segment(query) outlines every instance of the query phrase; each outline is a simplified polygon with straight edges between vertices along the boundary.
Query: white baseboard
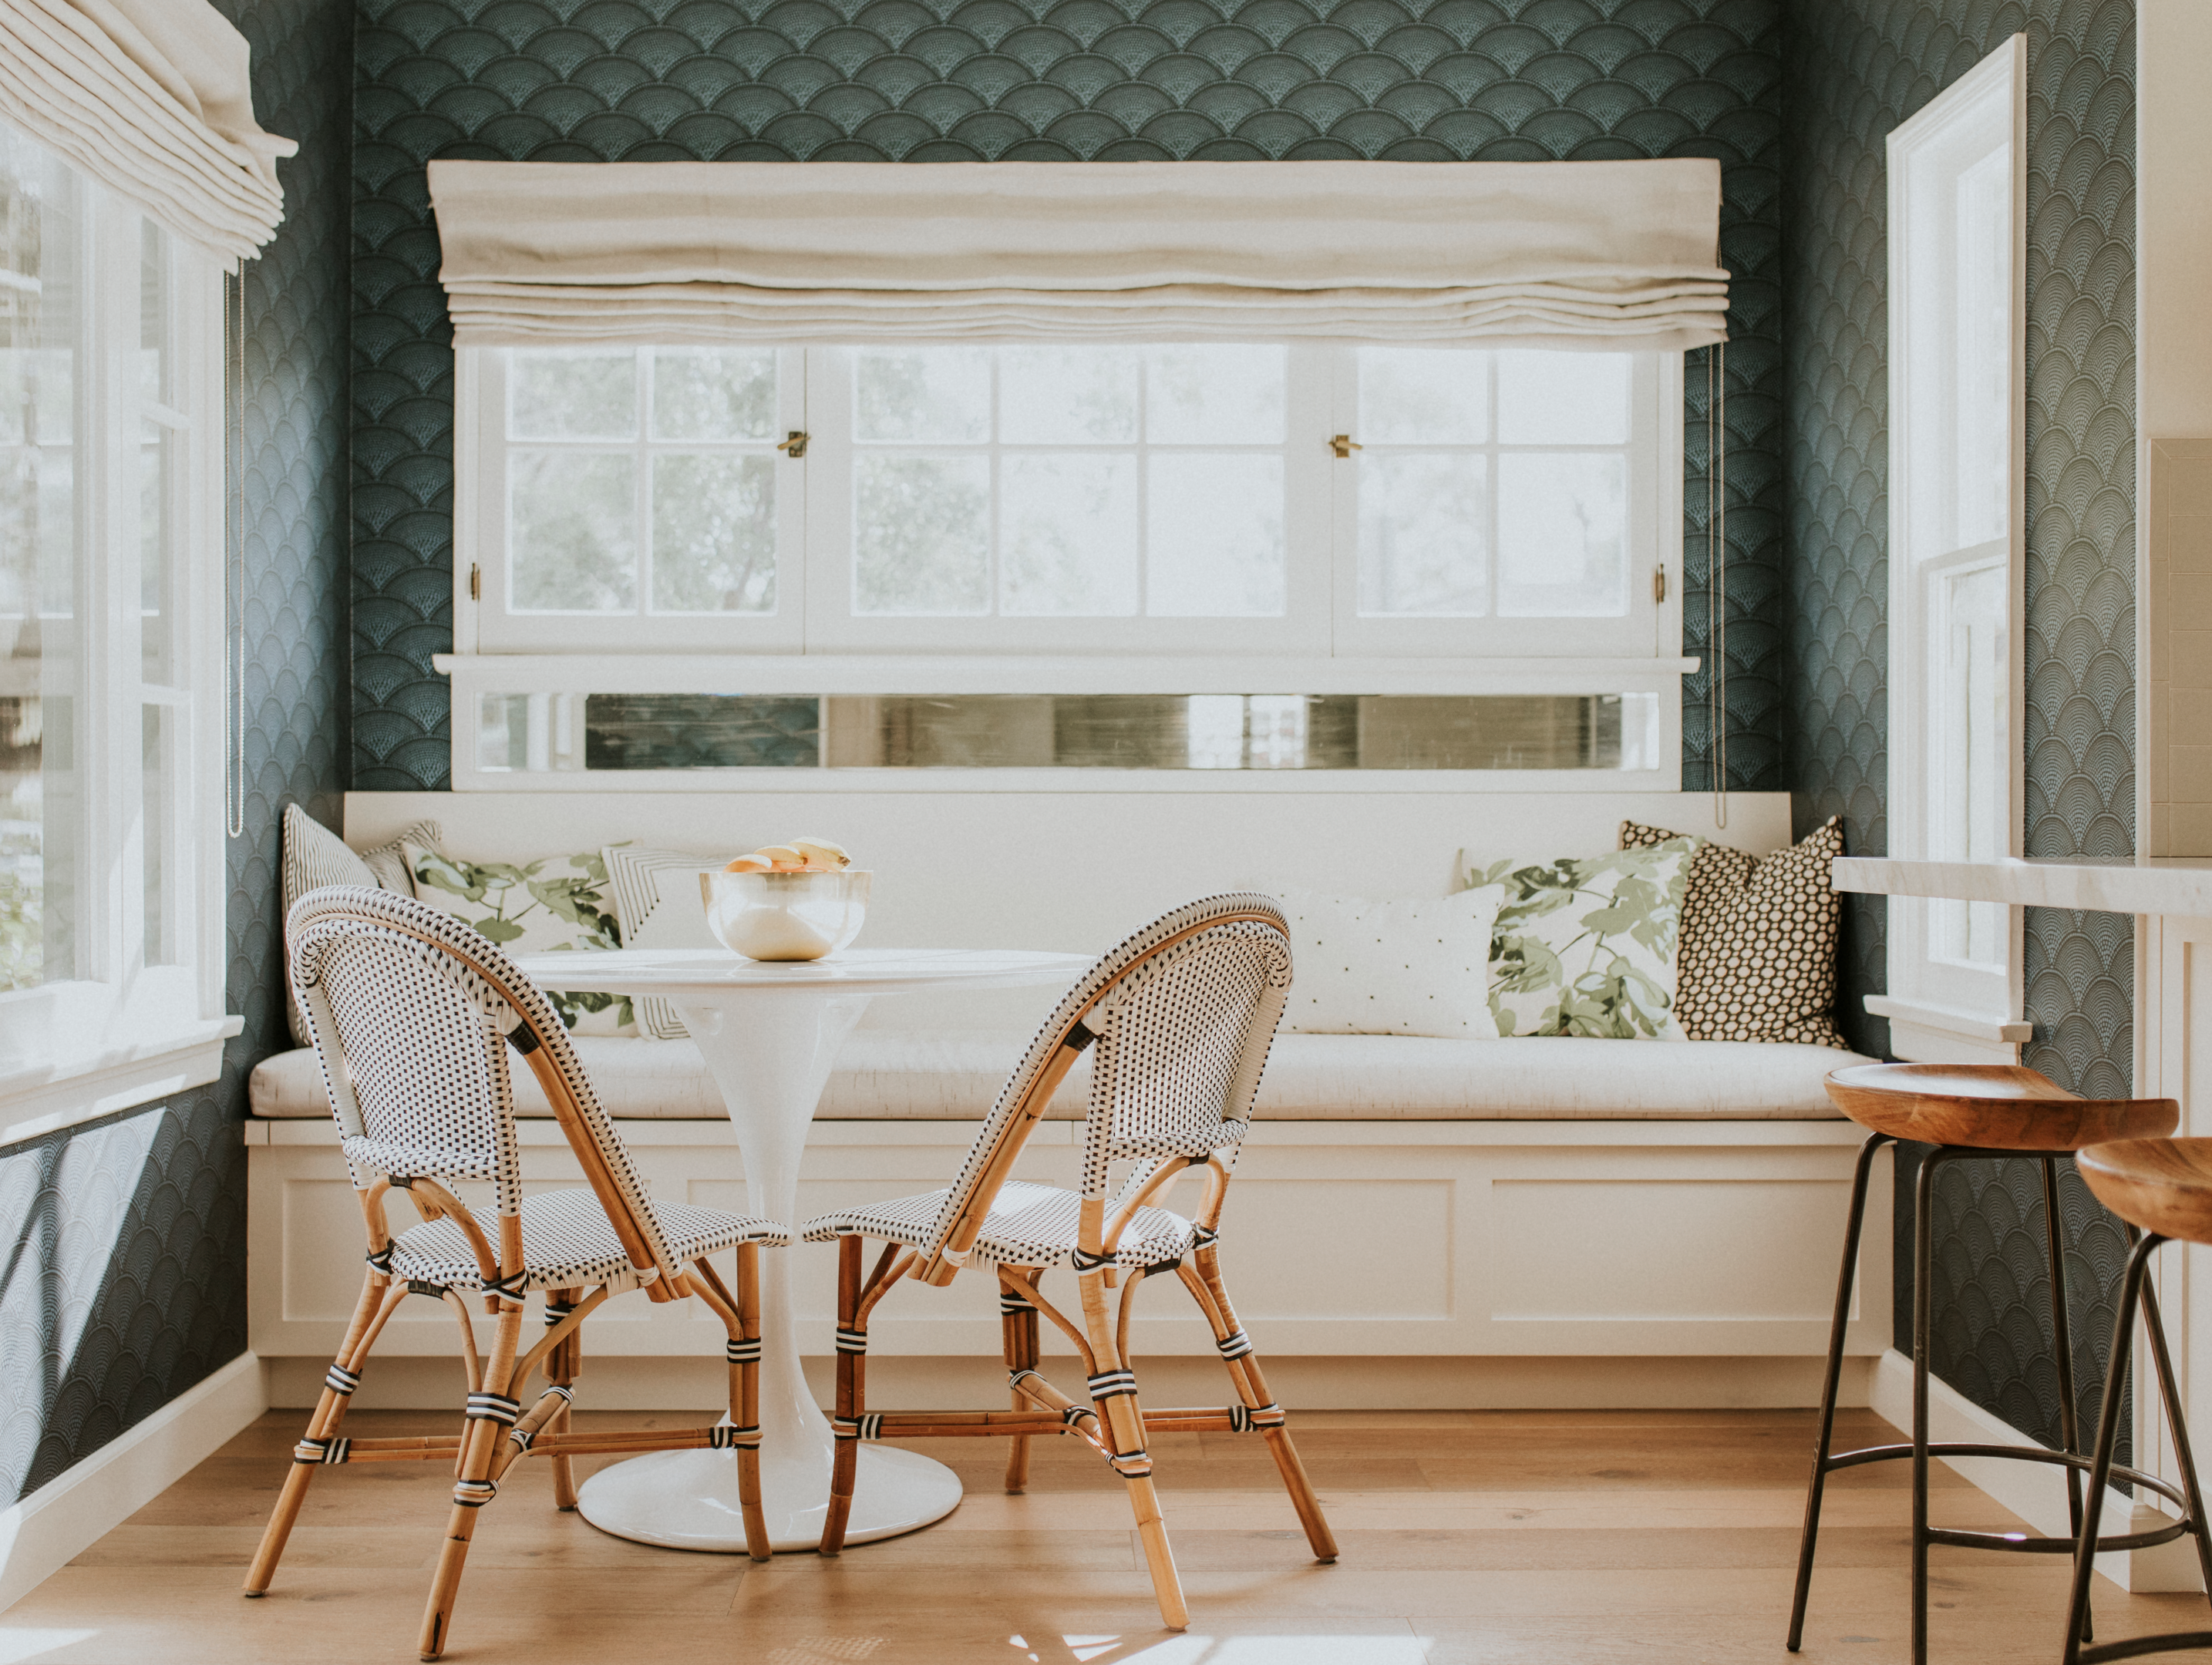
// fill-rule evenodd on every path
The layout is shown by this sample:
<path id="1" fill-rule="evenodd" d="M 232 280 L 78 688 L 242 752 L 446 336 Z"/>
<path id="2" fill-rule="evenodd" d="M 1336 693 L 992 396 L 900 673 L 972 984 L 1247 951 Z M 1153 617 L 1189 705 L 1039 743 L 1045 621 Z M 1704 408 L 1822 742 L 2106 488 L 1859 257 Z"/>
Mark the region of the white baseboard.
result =
<path id="1" fill-rule="evenodd" d="M 1269 1355 L 1263 1362 L 1271 1393 L 1291 1410 L 1590 1409 L 1774 1408 L 1817 1406 L 1823 1360 L 1818 1358 L 1316 1358 Z M 586 1357 L 578 1387 L 580 1406 L 629 1412 L 714 1407 L 726 1389 L 726 1365 L 717 1358 Z M 876 1402 L 953 1409 L 996 1409 L 1005 1403 L 1003 1368 L 995 1358 L 885 1356 L 868 1358 L 868 1383 Z M 465 1391 L 457 1359 L 401 1356 L 371 1359 L 353 1401 L 356 1409 L 453 1409 Z M 1221 1403 L 1225 1378 L 1215 1359 L 1164 1356 L 1136 1360 L 1146 1399 L 1157 1406 Z M 306 1410 L 319 1395 L 327 1359 L 276 1357 L 267 1360 L 270 1404 Z M 1873 1358 L 1846 1359 L 1840 1400 L 1846 1406 L 1866 1406 Z M 825 1405 L 832 1394 L 834 1358 L 811 1356 L 804 1361 L 810 1383 Z M 1076 1372 L 1073 1357 L 1047 1355 L 1045 1371 Z"/>
<path id="2" fill-rule="evenodd" d="M 5 1609 L 204 1461 L 267 1410 L 268 1401 L 262 1362 L 250 1352 L 227 1364 L 70 1468 L 0 1513 L 0 1609 Z"/>
<path id="3" fill-rule="evenodd" d="M 1943 1460 L 1950 1468 L 2020 1516 L 2040 1534 L 2063 1535 L 2071 1532 L 2063 1470 L 2053 1465 L 1992 1459 Z M 2098 1570 L 2121 1587 L 2137 1593 L 2202 1591 L 2203 1584 L 2193 1547 L 2185 1539 L 2147 1551 L 2111 1553 L 2098 1557 Z M 2029 1444 L 2036 1442 L 1933 1376 L 1929 1383 L 1929 1438 L 1936 1442 Z M 1877 1361 L 1873 1377 L 1870 1407 L 1909 1436 L 1912 1413 L 1912 1365 L 1910 1358 L 1893 1347 Z M 2110 1534 L 2124 1521 L 2129 1531 L 2151 1530 L 2172 1518 L 2148 1504 L 2109 1489 L 2101 1533 Z"/>

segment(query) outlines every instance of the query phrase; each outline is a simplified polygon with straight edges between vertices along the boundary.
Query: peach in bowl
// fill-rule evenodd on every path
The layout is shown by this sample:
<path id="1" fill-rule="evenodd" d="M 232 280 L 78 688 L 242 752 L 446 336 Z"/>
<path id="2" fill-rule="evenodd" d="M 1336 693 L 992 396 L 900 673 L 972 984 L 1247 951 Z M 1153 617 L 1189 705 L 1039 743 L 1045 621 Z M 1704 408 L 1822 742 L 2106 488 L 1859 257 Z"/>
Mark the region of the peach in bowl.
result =
<path id="1" fill-rule="evenodd" d="M 708 927 L 717 940 L 740 955 L 759 961 L 783 962 L 818 960 L 851 944 L 864 924 L 872 873 L 854 869 L 843 848 L 826 840 L 798 839 L 738 857 L 723 872 L 702 873 L 701 883 Z"/>

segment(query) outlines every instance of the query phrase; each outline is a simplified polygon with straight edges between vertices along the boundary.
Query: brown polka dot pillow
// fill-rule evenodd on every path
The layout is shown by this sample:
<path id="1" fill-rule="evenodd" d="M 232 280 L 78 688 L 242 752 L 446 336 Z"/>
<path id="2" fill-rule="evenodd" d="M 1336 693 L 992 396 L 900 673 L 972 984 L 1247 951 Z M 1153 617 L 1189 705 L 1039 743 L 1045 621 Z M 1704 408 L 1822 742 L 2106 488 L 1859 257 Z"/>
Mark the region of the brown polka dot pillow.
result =
<path id="1" fill-rule="evenodd" d="M 1839 820 L 1832 818 L 1796 844 L 1764 858 L 1701 839 L 1690 870 L 1681 909 L 1675 1018 L 1688 1039 L 1809 1043 L 1850 1049 L 1833 1022 L 1840 898 L 1831 885 L 1831 863 L 1844 853 Z M 1620 849 L 1648 847 L 1684 836 L 1624 821 L 1618 839 Z"/>

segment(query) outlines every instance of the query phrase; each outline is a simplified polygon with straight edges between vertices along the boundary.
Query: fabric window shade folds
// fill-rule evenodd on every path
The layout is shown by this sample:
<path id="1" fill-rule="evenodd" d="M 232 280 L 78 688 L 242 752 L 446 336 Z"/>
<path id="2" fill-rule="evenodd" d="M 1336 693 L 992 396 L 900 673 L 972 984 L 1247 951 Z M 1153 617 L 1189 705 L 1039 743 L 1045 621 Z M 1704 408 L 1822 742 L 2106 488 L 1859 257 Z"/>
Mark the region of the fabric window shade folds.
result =
<path id="1" fill-rule="evenodd" d="M 612 344 L 740 340 L 852 343 L 1098 338 L 1146 341 L 1334 338 L 1421 343 L 1680 351 L 1725 339 L 1728 273 L 1717 264 L 1720 169 L 1710 158 L 1551 163 L 1405 163 L 1337 161 L 1224 163 L 539 163 L 433 161 L 429 177 L 457 346 Z"/>
<path id="2" fill-rule="evenodd" d="M 186 240 L 225 260 L 251 258 L 271 238 L 284 213 L 276 162 L 295 153 L 296 143 L 261 131 L 252 108 L 248 42 L 204 0 L 0 0 L 0 117 Z"/>

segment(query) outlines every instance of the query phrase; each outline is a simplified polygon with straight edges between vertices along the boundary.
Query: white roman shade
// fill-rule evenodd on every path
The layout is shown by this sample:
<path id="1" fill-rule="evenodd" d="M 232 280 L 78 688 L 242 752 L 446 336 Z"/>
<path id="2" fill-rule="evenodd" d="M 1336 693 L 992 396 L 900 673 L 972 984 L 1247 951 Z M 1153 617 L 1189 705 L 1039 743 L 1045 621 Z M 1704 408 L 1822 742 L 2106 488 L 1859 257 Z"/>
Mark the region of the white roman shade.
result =
<path id="1" fill-rule="evenodd" d="M 1212 341 L 1304 337 L 1679 351 L 1724 340 L 1727 273 L 1717 264 L 1720 170 L 1711 159 L 1547 163 L 1271 162 L 892 164 L 431 162 L 429 177 L 457 346 L 736 340 L 842 343 L 1079 338 Z"/>
<path id="2" fill-rule="evenodd" d="M 251 100 L 248 43 L 206 0 L 0 0 L 0 116 L 178 234 L 225 258 L 251 258 L 272 235 L 284 212 L 275 161 L 296 151 L 295 142 L 264 132 L 255 120 Z"/>

